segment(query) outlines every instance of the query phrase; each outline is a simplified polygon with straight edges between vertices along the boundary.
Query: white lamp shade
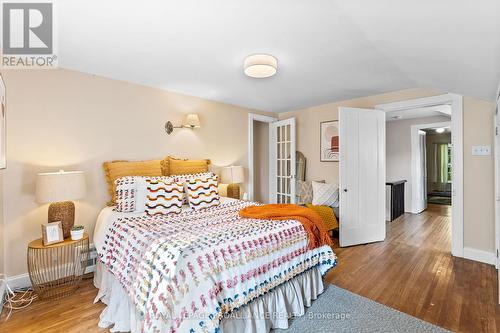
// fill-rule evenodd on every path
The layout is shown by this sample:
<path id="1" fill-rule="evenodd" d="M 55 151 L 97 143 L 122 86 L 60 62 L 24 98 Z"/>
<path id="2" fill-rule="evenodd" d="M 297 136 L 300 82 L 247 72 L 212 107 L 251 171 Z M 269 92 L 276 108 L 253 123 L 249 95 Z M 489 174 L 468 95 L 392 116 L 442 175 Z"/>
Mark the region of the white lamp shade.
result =
<path id="1" fill-rule="evenodd" d="M 244 182 L 244 168 L 241 166 L 230 166 L 222 168 L 221 173 L 221 182 L 225 184 L 242 183 Z"/>
<path id="2" fill-rule="evenodd" d="M 199 128 L 200 127 L 200 123 L 199 116 L 196 114 L 188 114 L 186 117 L 183 127 L 195 128 Z"/>
<path id="3" fill-rule="evenodd" d="M 83 171 L 74 171 L 70 172 L 58 171 L 60 172 L 46 173 L 41 173 L 37 175 L 36 184 L 36 201 L 40 203 L 46 203 L 66 201 L 77 200 L 86 196 L 86 187 L 84 175 Z"/>
<path id="4" fill-rule="evenodd" d="M 244 62 L 244 72 L 247 76 L 255 78 L 265 78 L 270 77 L 276 74 L 278 65 L 277 60 L 274 56 L 266 54 L 254 54 L 246 58 Z"/>

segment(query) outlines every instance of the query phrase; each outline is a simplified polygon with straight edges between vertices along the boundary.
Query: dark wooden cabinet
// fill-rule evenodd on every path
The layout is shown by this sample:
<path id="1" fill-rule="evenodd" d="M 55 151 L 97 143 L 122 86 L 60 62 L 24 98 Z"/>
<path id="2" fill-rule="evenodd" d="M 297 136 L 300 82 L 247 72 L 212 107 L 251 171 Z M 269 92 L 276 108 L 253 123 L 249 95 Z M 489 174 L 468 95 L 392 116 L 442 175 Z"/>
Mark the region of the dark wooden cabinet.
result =
<path id="1" fill-rule="evenodd" d="M 405 187 L 406 180 L 402 180 L 398 181 L 386 182 L 386 185 L 390 187 L 390 202 L 385 204 L 390 204 L 389 209 L 389 221 L 393 221 L 400 216 L 405 213 L 405 191 L 404 187 Z"/>

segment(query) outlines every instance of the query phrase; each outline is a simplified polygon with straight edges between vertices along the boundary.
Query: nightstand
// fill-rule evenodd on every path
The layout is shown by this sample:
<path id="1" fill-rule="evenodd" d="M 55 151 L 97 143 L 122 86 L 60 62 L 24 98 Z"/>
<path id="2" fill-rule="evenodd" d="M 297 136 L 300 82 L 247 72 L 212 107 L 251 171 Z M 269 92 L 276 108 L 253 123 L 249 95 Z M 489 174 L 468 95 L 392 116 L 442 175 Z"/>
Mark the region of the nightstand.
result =
<path id="1" fill-rule="evenodd" d="M 86 233 L 82 239 L 73 241 L 69 237 L 60 243 L 44 246 L 41 238 L 30 242 L 28 246 L 28 253 L 27 258 L 29 275 L 34 290 L 41 299 L 58 299 L 69 295 L 75 292 L 78 288 L 85 270 L 89 256 L 89 239 Z"/>

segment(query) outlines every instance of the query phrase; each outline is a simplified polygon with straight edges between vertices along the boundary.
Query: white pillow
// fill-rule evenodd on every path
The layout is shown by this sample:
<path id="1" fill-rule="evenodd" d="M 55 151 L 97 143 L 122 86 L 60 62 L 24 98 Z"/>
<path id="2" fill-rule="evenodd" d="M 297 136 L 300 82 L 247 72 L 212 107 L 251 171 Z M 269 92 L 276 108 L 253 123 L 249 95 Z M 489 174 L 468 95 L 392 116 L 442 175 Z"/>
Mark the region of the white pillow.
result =
<path id="1" fill-rule="evenodd" d="M 185 184 L 189 205 L 192 210 L 199 210 L 216 206 L 220 204 L 220 198 L 218 192 L 218 177 L 216 174 L 211 177 L 205 178 L 195 178 L 187 180 Z"/>
<path id="2" fill-rule="evenodd" d="M 339 193 L 338 185 L 334 183 L 321 183 L 313 181 L 312 184 L 313 192 L 313 196 L 312 205 L 323 205 L 333 207 L 338 207 Z"/>

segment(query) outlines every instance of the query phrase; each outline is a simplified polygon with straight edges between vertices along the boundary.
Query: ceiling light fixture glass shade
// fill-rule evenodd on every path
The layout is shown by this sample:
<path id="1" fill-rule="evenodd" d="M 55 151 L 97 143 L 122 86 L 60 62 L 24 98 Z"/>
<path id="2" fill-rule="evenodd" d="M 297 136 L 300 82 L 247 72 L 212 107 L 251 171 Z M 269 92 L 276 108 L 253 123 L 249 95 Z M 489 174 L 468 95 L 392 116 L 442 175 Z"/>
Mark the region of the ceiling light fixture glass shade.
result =
<path id="1" fill-rule="evenodd" d="M 435 131 L 440 134 L 445 132 L 445 128 L 437 128 Z"/>
<path id="2" fill-rule="evenodd" d="M 265 78 L 273 76 L 277 73 L 277 60 L 274 56 L 266 54 L 255 54 L 247 57 L 244 62 L 244 73 L 248 76 L 254 78 Z"/>

